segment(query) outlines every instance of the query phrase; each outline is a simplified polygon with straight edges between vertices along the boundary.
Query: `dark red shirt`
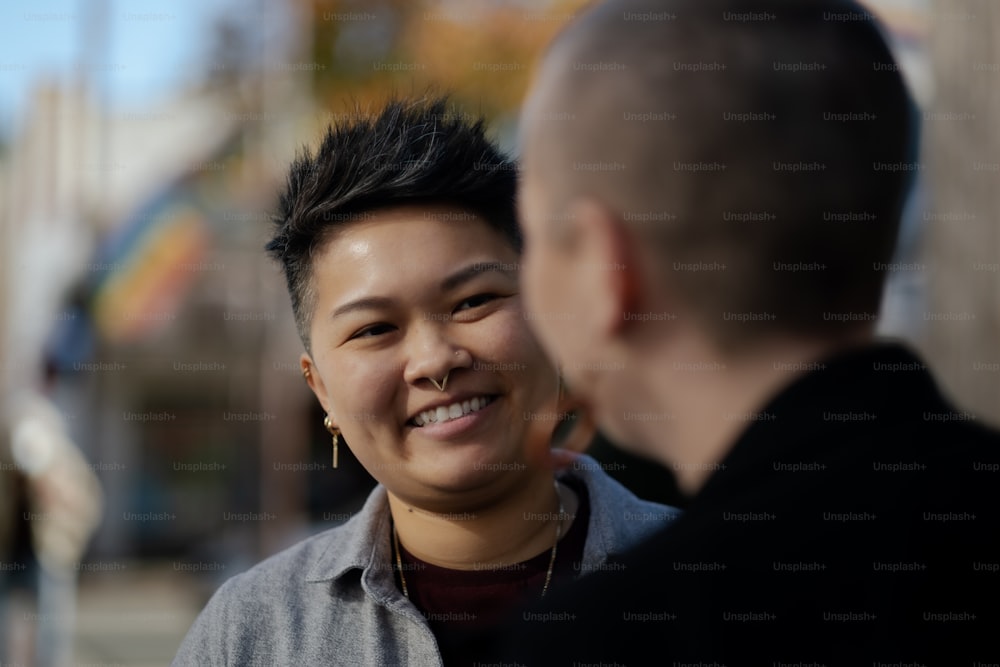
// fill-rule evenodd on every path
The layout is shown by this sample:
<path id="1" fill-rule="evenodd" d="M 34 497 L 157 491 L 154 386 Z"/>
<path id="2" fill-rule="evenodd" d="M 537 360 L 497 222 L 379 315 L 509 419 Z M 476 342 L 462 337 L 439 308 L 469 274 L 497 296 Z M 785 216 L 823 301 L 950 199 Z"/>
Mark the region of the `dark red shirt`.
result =
<path id="1" fill-rule="evenodd" d="M 446 665 L 469 665 L 483 657 L 472 654 L 475 648 L 469 646 L 468 637 L 502 621 L 517 604 L 531 602 L 541 597 L 551 557 L 550 548 L 527 561 L 498 568 L 471 570 L 458 570 L 440 567 L 419 560 L 400 545 L 402 562 L 410 601 L 424 614 L 437 640 Z M 575 518 L 568 532 L 559 540 L 550 589 L 561 579 L 569 578 L 580 571 L 589 520 L 589 502 L 586 487 L 574 480 L 560 480 L 576 492 L 579 502 Z M 402 590 L 398 571 L 396 577 L 397 586 Z"/>

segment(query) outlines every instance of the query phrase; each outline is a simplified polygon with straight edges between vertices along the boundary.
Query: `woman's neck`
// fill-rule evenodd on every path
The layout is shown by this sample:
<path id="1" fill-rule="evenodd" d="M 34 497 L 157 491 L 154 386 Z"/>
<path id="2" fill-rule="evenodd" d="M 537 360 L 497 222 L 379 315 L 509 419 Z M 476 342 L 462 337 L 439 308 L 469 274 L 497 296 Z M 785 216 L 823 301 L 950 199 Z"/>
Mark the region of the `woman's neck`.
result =
<path id="1" fill-rule="evenodd" d="M 552 477 L 539 476 L 497 502 L 473 511 L 456 510 L 445 514 L 429 512 L 407 503 L 390 492 L 388 496 L 391 511 L 399 539 L 409 553 L 422 561 L 445 568 L 467 570 L 508 565 L 525 561 L 553 547 L 558 527 L 560 537 L 566 535 L 576 513 L 578 501 L 575 493 L 567 486 L 553 483 Z M 564 511 L 560 518 L 560 505 Z"/>

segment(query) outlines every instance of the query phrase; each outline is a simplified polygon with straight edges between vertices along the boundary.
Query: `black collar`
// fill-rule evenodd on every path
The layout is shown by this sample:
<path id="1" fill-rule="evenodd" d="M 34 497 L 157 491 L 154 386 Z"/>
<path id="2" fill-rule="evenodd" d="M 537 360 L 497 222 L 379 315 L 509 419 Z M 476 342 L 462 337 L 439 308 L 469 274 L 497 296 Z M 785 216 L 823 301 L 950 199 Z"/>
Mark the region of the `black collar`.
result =
<path id="1" fill-rule="evenodd" d="M 790 383 L 760 410 L 749 415 L 734 415 L 729 418 L 746 418 L 749 425 L 692 501 L 691 506 L 705 502 L 717 495 L 731 497 L 743 488 L 759 485 L 762 475 L 770 474 L 777 462 L 825 465 L 843 454 L 845 442 L 862 429 L 869 430 L 893 423 L 922 423 L 923 412 L 948 410 L 924 362 L 902 344 L 879 343 L 841 352 L 809 366 L 810 370 Z"/>

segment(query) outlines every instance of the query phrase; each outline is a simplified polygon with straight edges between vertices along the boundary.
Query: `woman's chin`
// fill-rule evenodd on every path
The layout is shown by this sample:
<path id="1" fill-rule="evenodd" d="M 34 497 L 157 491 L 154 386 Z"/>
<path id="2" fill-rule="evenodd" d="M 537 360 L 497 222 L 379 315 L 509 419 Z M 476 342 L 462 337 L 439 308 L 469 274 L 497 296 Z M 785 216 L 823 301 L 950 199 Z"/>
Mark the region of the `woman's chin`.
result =
<path id="1" fill-rule="evenodd" d="M 496 484 L 505 476 L 523 472 L 526 467 L 524 463 L 497 456 L 494 451 L 471 446 L 458 448 L 454 451 L 435 456 L 424 465 L 419 465 L 422 469 L 415 477 L 421 480 L 424 484 L 444 493 L 456 493 L 471 492 Z"/>

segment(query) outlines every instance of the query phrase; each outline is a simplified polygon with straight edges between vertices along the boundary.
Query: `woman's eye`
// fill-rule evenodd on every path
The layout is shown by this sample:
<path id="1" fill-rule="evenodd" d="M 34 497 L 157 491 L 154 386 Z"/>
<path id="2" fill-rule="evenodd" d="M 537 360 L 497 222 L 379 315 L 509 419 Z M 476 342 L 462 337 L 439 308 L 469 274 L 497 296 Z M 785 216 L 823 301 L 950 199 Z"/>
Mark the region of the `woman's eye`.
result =
<path id="1" fill-rule="evenodd" d="M 365 327 L 351 336 L 352 339 L 371 337 L 377 336 L 388 332 L 392 330 L 392 326 L 388 324 L 376 324 Z"/>
<path id="2" fill-rule="evenodd" d="M 495 299 L 498 298 L 496 294 L 488 293 L 476 295 L 466 299 L 459 303 L 455 310 L 458 311 L 477 307 Z"/>

